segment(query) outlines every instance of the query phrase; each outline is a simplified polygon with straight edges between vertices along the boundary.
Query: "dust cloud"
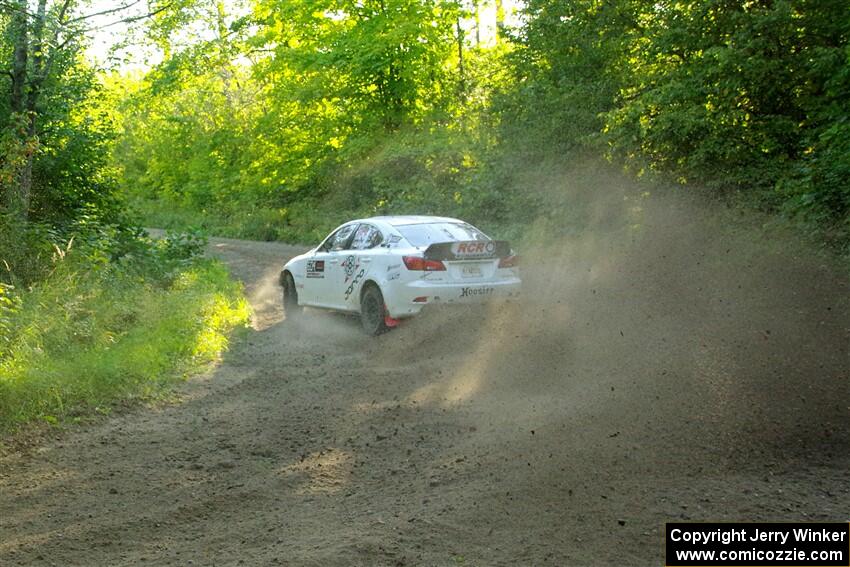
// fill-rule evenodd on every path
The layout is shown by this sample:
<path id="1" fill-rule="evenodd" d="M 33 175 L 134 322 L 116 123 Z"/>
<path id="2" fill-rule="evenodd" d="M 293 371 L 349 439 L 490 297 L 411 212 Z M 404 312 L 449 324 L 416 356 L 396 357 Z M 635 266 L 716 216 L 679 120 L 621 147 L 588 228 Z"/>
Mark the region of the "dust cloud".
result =
<path id="1" fill-rule="evenodd" d="M 778 229 L 764 228 L 700 197 L 670 191 L 652 194 L 614 177 L 601 177 L 596 171 L 573 185 L 551 183 L 542 190 L 555 190 L 575 208 L 575 229 L 556 231 L 546 218 L 520 247 L 525 298 L 515 303 L 430 313 L 379 339 L 381 345 L 366 362 L 383 368 L 396 364 L 399 381 L 423 375 L 406 399 L 411 403 L 466 413 L 475 432 L 459 452 L 473 454 L 499 480 L 483 490 L 493 498 L 499 487 L 514 486 L 516 503 L 525 502 L 511 517 L 519 526 L 536 524 L 528 517 L 549 509 L 552 521 L 580 540 L 607 544 L 643 541 L 651 549 L 656 525 L 677 519 L 748 519 L 843 518 L 839 502 L 849 503 L 846 485 L 840 497 L 830 480 L 841 476 L 850 456 L 850 317 L 848 280 L 821 256 Z M 802 505 L 793 499 L 812 490 L 814 483 L 833 496 L 831 505 Z M 487 513 L 468 513 L 468 522 L 486 520 Z M 597 523 L 609 530 L 603 538 L 593 531 Z M 650 533 L 621 527 L 636 522 Z"/>
<path id="2" fill-rule="evenodd" d="M 792 236 L 680 191 L 647 191 L 591 166 L 566 172 L 539 170 L 519 179 L 535 199 L 549 201 L 552 214 L 538 219 L 516 246 L 522 258 L 523 296 L 518 302 L 430 311 L 377 338 L 364 336 L 356 318 L 307 309 L 300 318 L 284 317 L 277 275 L 285 260 L 305 250 L 284 244 L 212 239 L 209 247 L 244 283 L 255 312 L 252 329 L 236 340 L 218 367 L 186 384 L 180 404 L 122 414 L 59 438 L 32 455 L 0 456 L 0 508 L 3 518 L 0 562 L 12 564 L 122 565 L 233 564 L 270 565 L 661 565 L 663 525 L 670 521 L 846 521 L 850 502 L 850 375 L 850 310 L 847 277 Z"/>
<path id="3" fill-rule="evenodd" d="M 516 247 L 522 257 L 523 299 L 512 303 L 429 311 L 376 340 L 360 335 L 356 319 L 308 310 L 300 320 L 281 324 L 287 338 L 310 342 L 328 366 L 363 390 L 352 410 L 369 422 L 395 409 L 429 413 L 426 428 L 419 412 L 414 419 L 425 431 L 405 452 L 441 449 L 430 465 L 443 501 L 455 502 L 457 508 L 441 516 L 450 531 L 472 526 L 491 526 L 487 538 L 475 528 L 463 541 L 492 541 L 492 529 L 500 530 L 511 558 L 541 560 L 548 552 L 568 563 L 620 561 L 617 550 L 632 549 L 641 562 L 658 554 L 657 527 L 675 519 L 842 519 L 850 498 L 843 479 L 850 457 L 850 299 L 847 277 L 794 236 L 683 190 L 649 191 L 618 176 L 589 167 L 567 175 L 535 172 L 524 181 L 559 214 L 538 220 Z M 539 536 L 537 551 L 516 555 L 523 531 Z M 404 446 L 379 457 L 386 464 L 405 460 Z M 443 486 L 445 477 L 464 480 Z M 500 516 L 516 531 L 510 535 Z"/>
<path id="4" fill-rule="evenodd" d="M 585 428 L 623 435 L 647 445 L 658 444 L 658 436 L 676 430 L 681 444 L 658 445 L 658 450 L 694 456 L 695 444 L 704 443 L 705 466 L 723 466 L 763 458 L 767 451 L 782 458 L 803 453 L 811 458 L 850 444 L 850 296 L 847 278 L 830 267 L 821 256 L 780 231 L 753 226 L 753 218 L 739 219 L 730 211 L 697 197 L 670 190 L 653 194 L 614 175 L 584 170 L 575 182 L 537 182 L 540 191 L 554 193 L 575 211 L 575 229 L 555 231 L 551 220 L 521 245 L 525 297 L 518 303 L 436 314 L 417 320 L 384 340 L 392 353 L 405 344 L 409 357 L 427 366 L 436 360 L 442 375 L 414 394 L 421 400 L 445 404 L 473 401 L 495 404 L 503 418 L 523 420 L 532 412 L 541 420 L 554 422 L 586 415 Z"/>

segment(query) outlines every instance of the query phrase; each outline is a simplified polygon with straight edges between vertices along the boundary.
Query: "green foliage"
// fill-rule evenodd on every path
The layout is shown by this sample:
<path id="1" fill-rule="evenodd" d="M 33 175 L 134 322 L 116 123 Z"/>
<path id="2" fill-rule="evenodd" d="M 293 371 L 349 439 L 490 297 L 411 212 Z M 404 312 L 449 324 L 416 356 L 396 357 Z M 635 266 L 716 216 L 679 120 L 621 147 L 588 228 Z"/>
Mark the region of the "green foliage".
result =
<path id="1" fill-rule="evenodd" d="M 46 2 L 44 13 L 33 11 L 18 19 L 19 6 L 27 6 L 26 2 L 8 2 L 0 6 L 0 25 L 6 33 L 0 36 L 0 49 L 4 69 L 16 69 L 15 53 L 22 50 L 27 56 L 20 68 L 22 76 L 16 88 L 13 73 L 6 73 L 0 83 L 0 159 L 0 189 L 3 193 L 0 203 L 7 213 L 18 213 L 21 217 L 50 224 L 65 223 L 81 213 L 95 211 L 104 216 L 117 213 L 116 191 L 118 187 L 110 168 L 110 148 L 115 132 L 95 71 L 81 55 L 85 42 L 85 32 L 79 27 L 85 19 L 76 17 L 82 6 L 72 2 L 63 9 L 60 2 Z M 10 195 L 19 194 L 28 196 L 21 201 L 26 210 L 19 210 Z"/>
<path id="2" fill-rule="evenodd" d="M 262 76 L 283 79 L 272 92 L 276 100 L 314 108 L 324 115 L 330 110 L 346 130 L 363 126 L 394 130 L 410 119 L 421 116 L 423 111 L 438 105 L 447 85 L 444 63 L 451 55 L 454 30 L 459 8 L 456 3 L 427 0 L 371 0 L 366 2 L 347 0 L 311 0 L 291 1 L 265 0 L 258 3 L 256 15 L 264 24 L 263 31 L 253 39 L 253 43 L 276 45 L 275 56 L 261 68 Z"/>
<path id="3" fill-rule="evenodd" d="M 7 285 L 0 286 L 0 431 L 37 419 L 54 423 L 88 414 L 94 409 L 100 411 L 117 402 L 133 398 L 148 399 L 162 394 L 180 374 L 216 358 L 227 345 L 229 330 L 248 321 L 248 307 L 239 286 L 231 281 L 222 265 L 196 257 L 201 242 L 194 236 L 172 236 L 156 243 L 137 240 L 116 259 L 116 234 L 107 228 L 89 234 L 82 243 L 55 259 L 52 271 L 22 294 Z"/>
<path id="4" fill-rule="evenodd" d="M 221 265 L 198 259 L 206 240 L 198 233 L 174 233 L 154 242 L 126 215 L 119 195 L 113 152 L 116 142 L 119 94 L 82 57 L 89 23 L 83 13 L 87 3 L 41 1 L 32 12 L 21 12 L 24 1 L 0 3 L 0 56 L 7 71 L 0 80 L 0 182 L 0 431 L 34 420 L 55 423 L 128 398 L 156 396 L 180 372 L 215 357 L 225 348 L 228 331 L 247 319 L 247 305 L 238 286 L 230 281 Z M 157 16 L 150 29 L 163 31 L 209 4 L 205 1 L 150 2 Z"/>
<path id="5" fill-rule="evenodd" d="M 15 293 L 15 288 L 8 284 L 0 283 L 0 352 L 5 352 L 10 346 L 12 339 L 13 325 L 14 318 L 19 311 L 21 302 L 19 297 Z"/>
<path id="6" fill-rule="evenodd" d="M 394 0 L 368 3 L 258 2 L 254 14 L 258 32 L 245 38 L 238 20 L 229 22 L 224 14 L 201 22 L 212 30 L 222 26 L 236 32 L 182 50 L 141 80 L 112 77 L 109 89 L 131 93 L 120 107 L 124 133 L 115 151 L 126 193 L 148 221 L 159 226 L 185 226 L 187 222 L 228 235 L 273 239 L 314 240 L 349 215 L 376 211 L 411 210 L 424 206 L 437 211 L 457 203 L 457 178 L 468 168 L 470 140 L 458 131 L 457 106 L 459 68 L 452 42 L 459 9 L 454 4 L 415 0 Z M 265 48 L 271 53 L 249 68 L 233 62 L 234 51 Z M 469 76 L 464 88 L 473 103 L 476 85 Z"/>
<path id="7" fill-rule="evenodd" d="M 850 118 L 850 13 L 842 0 L 753 2 L 690 0 L 683 2 L 529 0 L 524 6 L 523 25 L 494 44 L 472 44 L 471 20 L 460 3 L 425 0 L 296 0 L 258 0 L 247 17 L 230 17 L 221 10 L 198 11 L 199 0 L 179 12 L 213 37 L 176 49 L 170 43 L 165 62 L 142 79 L 116 79 L 112 88 L 129 93 L 120 107 L 124 132 L 115 154 L 125 191 L 150 222 L 176 228 L 189 222 L 230 236 L 314 241 L 343 219 L 379 213 L 413 212 L 455 215 L 515 233 L 567 205 L 552 206 L 551 191 L 538 191 L 535 171 L 582 171 L 576 164 L 606 160 L 646 179 L 692 187 L 789 218 L 840 247 L 850 242 L 850 203 L 848 129 Z"/>
<path id="8" fill-rule="evenodd" d="M 0 281 L 13 286 L 19 286 L 26 285 L 45 275 L 52 267 L 54 255 L 57 251 L 56 247 L 61 241 L 56 232 L 46 225 L 35 223 L 25 223 L 16 214 L 0 214 Z"/>
<path id="9" fill-rule="evenodd" d="M 7 126 L 0 131 L 0 153 L 3 157 L 0 161 L 0 189 L 4 195 L 12 189 L 17 180 L 17 176 L 24 164 L 28 155 L 35 152 L 37 145 L 34 140 L 26 138 L 26 126 L 20 115 L 13 115 L 8 113 Z"/>
<path id="10" fill-rule="evenodd" d="M 763 204 L 817 220 L 828 225 L 847 221 L 849 190 L 837 180 L 847 172 L 842 123 L 849 117 L 847 41 L 850 25 L 846 3 L 793 1 L 732 3 L 721 0 L 703 0 L 644 8 L 642 18 L 646 23 L 636 43 L 630 72 L 624 74 L 617 105 L 606 116 L 605 133 L 613 153 L 633 166 L 671 174 L 682 183 L 695 183 L 725 191 L 757 194 Z"/>
<path id="11" fill-rule="evenodd" d="M 491 163 L 501 177 L 519 180 L 524 172 L 515 163 L 581 162 L 602 155 L 640 176 L 706 189 L 722 196 L 733 196 L 738 202 L 791 217 L 840 247 L 848 245 L 850 187 L 847 183 L 847 122 L 850 118 L 850 61 L 849 57 L 850 17 L 846 2 L 790 0 L 746 3 L 711 0 L 653 3 L 622 0 L 611 2 L 559 2 L 531 0 L 526 7 L 527 24 L 517 37 L 519 45 L 512 58 L 515 83 L 496 95 L 494 109 L 500 114 L 500 140 Z M 542 205 L 532 198 L 531 206 L 540 211 Z"/>
<path id="12" fill-rule="evenodd" d="M 83 66 L 67 71 L 61 86 L 46 93 L 33 172 L 35 186 L 31 218 L 59 225 L 82 215 L 96 215 L 102 218 L 109 218 L 114 222 L 120 219 L 122 206 L 117 196 L 118 186 L 111 160 L 111 149 L 116 134 L 110 107 L 111 103 L 92 69 Z"/>
<path id="13" fill-rule="evenodd" d="M 527 3 L 525 11 L 528 22 L 518 38 L 518 48 L 510 57 L 513 81 L 497 94 L 494 108 L 503 117 L 500 132 L 505 151 L 533 161 L 580 150 L 591 144 L 604 125 L 602 114 L 612 109 L 621 83 L 621 75 L 632 57 L 630 41 L 639 41 L 638 12 L 641 3 L 628 0 L 601 2 L 590 0 L 563 2 L 555 0 L 532 0 Z"/>

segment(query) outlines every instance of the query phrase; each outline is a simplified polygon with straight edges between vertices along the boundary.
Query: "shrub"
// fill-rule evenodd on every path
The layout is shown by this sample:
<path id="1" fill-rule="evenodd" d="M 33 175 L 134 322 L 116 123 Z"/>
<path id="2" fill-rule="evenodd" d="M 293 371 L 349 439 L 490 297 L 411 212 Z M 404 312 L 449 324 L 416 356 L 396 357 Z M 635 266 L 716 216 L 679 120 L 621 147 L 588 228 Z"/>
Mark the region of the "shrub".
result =
<path id="1" fill-rule="evenodd" d="M 9 430 L 34 419 L 55 423 L 106 409 L 120 400 L 153 398 L 162 394 L 182 374 L 214 359 L 226 348 L 229 331 L 247 321 L 250 311 L 239 284 L 230 280 L 224 265 L 198 257 L 205 241 L 201 234 L 172 234 L 154 242 L 137 231 L 93 224 L 84 230 L 79 227 L 61 246 L 55 242 L 52 260 L 41 267 L 44 278 L 21 291 L 8 284 L 0 284 L 0 430 Z"/>

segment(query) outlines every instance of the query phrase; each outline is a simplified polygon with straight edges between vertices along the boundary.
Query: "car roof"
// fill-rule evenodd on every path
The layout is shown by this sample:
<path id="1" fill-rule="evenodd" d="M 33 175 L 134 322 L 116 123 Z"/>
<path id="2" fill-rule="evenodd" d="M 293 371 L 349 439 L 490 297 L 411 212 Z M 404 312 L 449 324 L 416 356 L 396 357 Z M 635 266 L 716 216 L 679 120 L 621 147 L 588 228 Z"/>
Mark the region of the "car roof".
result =
<path id="1" fill-rule="evenodd" d="M 423 224 L 443 222 L 461 223 L 462 221 L 454 218 L 433 216 L 417 215 L 394 215 L 390 216 L 376 216 L 365 219 L 361 219 L 360 222 L 382 222 L 390 225 L 394 227 L 409 225 Z"/>

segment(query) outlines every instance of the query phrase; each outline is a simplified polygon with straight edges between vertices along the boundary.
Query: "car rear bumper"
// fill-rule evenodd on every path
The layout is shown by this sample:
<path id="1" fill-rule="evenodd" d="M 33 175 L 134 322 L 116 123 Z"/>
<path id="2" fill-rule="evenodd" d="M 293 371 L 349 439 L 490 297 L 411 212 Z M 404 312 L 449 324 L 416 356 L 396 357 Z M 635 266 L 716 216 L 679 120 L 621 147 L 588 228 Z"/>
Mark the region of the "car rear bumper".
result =
<path id="1" fill-rule="evenodd" d="M 395 289 L 384 295 L 389 314 L 394 318 L 402 318 L 416 315 L 425 307 L 431 305 L 465 304 L 514 299 L 519 298 L 521 291 L 521 281 L 518 277 L 496 281 L 469 283 L 453 283 L 431 282 L 424 280 L 418 280 Z"/>

